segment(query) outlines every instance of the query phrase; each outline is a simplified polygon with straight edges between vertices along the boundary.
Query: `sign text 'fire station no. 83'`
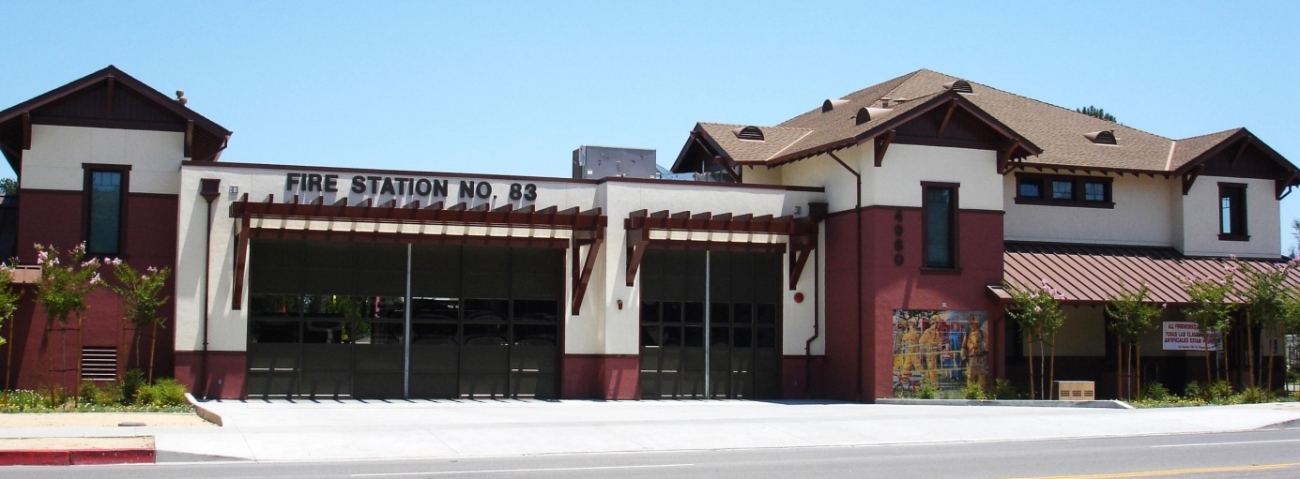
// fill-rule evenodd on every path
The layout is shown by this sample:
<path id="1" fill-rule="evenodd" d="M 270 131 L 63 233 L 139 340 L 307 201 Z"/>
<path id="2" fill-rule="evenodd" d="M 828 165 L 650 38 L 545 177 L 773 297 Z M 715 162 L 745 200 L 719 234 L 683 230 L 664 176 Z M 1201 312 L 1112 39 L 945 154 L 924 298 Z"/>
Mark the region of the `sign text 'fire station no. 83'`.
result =
<path id="1" fill-rule="evenodd" d="M 1188 321 L 1164 321 L 1162 335 L 1163 350 L 1170 351 L 1217 351 L 1219 347 L 1218 333 L 1209 334 L 1209 344 L 1206 344 L 1205 337 L 1200 331 L 1196 323 Z"/>
<path id="2" fill-rule="evenodd" d="M 351 192 L 361 194 L 407 196 L 442 198 L 448 197 L 450 180 L 407 177 L 377 176 L 367 176 L 357 175 L 351 177 L 349 188 Z M 340 176 L 332 174 L 286 173 L 285 190 L 291 192 L 326 192 L 335 193 L 339 191 Z M 493 185 L 487 181 L 459 180 L 457 198 L 475 198 L 486 199 L 493 195 Z M 531 183 L 510 183 L 508 196 L 510 200 L 534 201 L 537 197 L 537 186 Z"/>

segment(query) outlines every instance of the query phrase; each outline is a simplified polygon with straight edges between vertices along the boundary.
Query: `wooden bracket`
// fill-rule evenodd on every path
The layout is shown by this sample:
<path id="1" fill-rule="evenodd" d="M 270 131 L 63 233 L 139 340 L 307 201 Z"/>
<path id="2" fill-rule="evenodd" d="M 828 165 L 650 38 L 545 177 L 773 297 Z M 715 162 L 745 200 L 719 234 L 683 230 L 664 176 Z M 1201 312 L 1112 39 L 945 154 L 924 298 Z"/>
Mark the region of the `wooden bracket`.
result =
<path id="1" fill-rule="evenodd" d="M 603 230 L 595 229 L 593 238 L 587 239 L 574 238 L 571 254 L 572 258 L 572 282 L 573 298 L 571 308 L 571 315 L 579 315 L 580 307 L 585 296 L 599 251 L 604 239 Z M 589 245 L 585 260 L 580 262 L 579 258 L 580 246 Z"/>
<path id="2" fill-rule="evenodd" d="M 1019 146 L 1017 143 L 1012 143 L 1006 148 L 998 153 L 999 154 L 996 167 L 999 174 L 1004 174 L 1010 170 L 1011 159 L 1013 158 L 1014 153 Z"/>
<path id="3" fill-rule="evenodd" d="M 1228 160 L 1229 164 L 1233 164 L 1243 155 L 1245 151 L 1251 144 L 1252 137 L 1247 136 L 1243 140 L 1241 145 L 1233 156 Z"/>
<path id="4" fill-rule="evenodd" d="M 1275 180 L 1275 193 L 1276 199 L 1280 201 L 1290 194 L 1294 185 L 1291 184 L 1300 178 L 1297 173 L 1293 172 L 1291 175 L 1286 177 Z"/>
<path id="5" fill-rule="evenodd" d="M 936 136 L 941 137 L 946 129 L 949 123 L 954 112 L 958 105 L 958 103 L 954 100 L 949 103 L 949 106 L 938 128 Z"/>
<path id="6" fill-rule="evenodd" d="M 881 167 L 885 155 L 889 147 L 896 135 L 896 130 L 890 130 L 876 137 L 874 143 L 875 146 L 874 167 Z"/>
<path id="7" fill-rule="evenodd" d="M 1182 174 L 1182 195 L 1186 196 L 1195 182 L 1201 172 L 1204 168 L 1203 164 L 1194 167 L 1186 173 Z"/>

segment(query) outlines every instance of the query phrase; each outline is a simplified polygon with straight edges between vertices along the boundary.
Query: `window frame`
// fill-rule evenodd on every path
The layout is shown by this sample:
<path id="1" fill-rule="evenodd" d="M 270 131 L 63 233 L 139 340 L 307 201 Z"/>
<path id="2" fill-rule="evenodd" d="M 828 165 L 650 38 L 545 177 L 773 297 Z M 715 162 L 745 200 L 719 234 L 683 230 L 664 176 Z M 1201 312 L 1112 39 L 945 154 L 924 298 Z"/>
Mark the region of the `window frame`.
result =
<path id="1" fill-rule="evenodd" d="M 960 210 L 959 193 L 960 183 L 938 182 L 930 182 L 922 181 L 921 186 L 922 193 L 921 204 L 921 272 L 928 274 L 959 274 L 961 270 L 960 265 L 960 247 L 959 214 Z M 949 223 L 949 249 L 950 265 L 944 266 L 931 266 L 929 262 L 929 239 L 928 216 L 930 205 L 928 194 L 931 189 L 947 189 L 951 191 L 951 199 Z"/>
<path id="2" fill-rule="evenodd" d="M 1113 192 L 1113 177 L 1105 176 L 1077 176 L 1016 173 L 1014 203 L 1019 204 L 1093 208 L 1114 209 Z M 1067 181 L 1071 183 L 1072 199 L 1055 199 L 1051 197 L 1053 193 L 1052 182 Z M 1105 198 L 1101 201 L 1086 200 L 1087 193 L 1086 188 L 1089 183 L 1103 184 Z M 1021 183 L 1036 183 L 1039 188 L 1039 196 L 1035 197 L 1022 196 L 1021 191 Z"/>
<path id="3" fill-rule="evenodd" d="M 1249 228 L 1248 201 L 1248 185 L 1243 183 L 1219 182 L 1216 207 L 1219 226 L 1218 231 L 1218 240 L 1223 241 L 1250 241 Z M 1230 206 L 1230 217 L 1229 221 L 1234 224 L 1225 225 L 1223 219 L 1223 202 L 1226 199 L 1232 200 L 1239 199 L 1239 206 L 1235 200 Z M 1239 197 L 1230 196 L 1236 193 Z"/>
<path id="4" fill-rule="evenodd" d="M 130 185 L 130 177 L 131 165 L 111 164 L 83 163 L 83 187 L 82 194 L 83 198 L 81 239 L 86 245 L 88 257 L 123 257 L 127 236 L 126 231 Z M 90 241 L 92 214 L 92 199 L 93 175 L 97 172 L 118 172 L 121 176 L 119 199 L 117 247 L 115 252 L 92 252 Z"/>

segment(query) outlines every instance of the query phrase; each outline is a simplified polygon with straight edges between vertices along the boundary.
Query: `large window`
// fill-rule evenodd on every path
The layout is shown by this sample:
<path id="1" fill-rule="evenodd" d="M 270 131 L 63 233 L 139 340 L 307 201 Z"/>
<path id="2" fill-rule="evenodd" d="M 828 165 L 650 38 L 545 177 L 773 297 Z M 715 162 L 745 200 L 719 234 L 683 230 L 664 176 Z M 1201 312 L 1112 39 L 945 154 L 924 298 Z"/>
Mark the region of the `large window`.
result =
<path id="1" fill-rule="evenodd" d="M 88 255 L 121 255 L 124 201 L 127 184 L 127 176 L 129 169 L 113 165 L 86 165 L 85 241 Z"/>
<path id="2" fill-rule="evenodd" d="M 1017 176 L 1017 187 L 1015 200 L 1017 204 L 1026 204 L 1104 208 L 1113 208 L 1112 191 L 1112 179 L 1108 177 L 1070 176 L 1055 176 L 1021 174 Z"/>
<path id="3" fill-rule="evenodd" d="M 957 267 L 957 225 L 956 218 L 958 205 L 957 184 L 941 183 L 921 183 L 924 191 L 923 204 L 923 255 L 925 268 L 953 269 Z"/>
<path id="4" fill-rule="evenodd" d="M 1219 239 L 1226 241 L 1248 241 L 1246 201 L 1246 185 L 1231 183 L 1219 183 L 1219 211 L 1220 224 Z"/>

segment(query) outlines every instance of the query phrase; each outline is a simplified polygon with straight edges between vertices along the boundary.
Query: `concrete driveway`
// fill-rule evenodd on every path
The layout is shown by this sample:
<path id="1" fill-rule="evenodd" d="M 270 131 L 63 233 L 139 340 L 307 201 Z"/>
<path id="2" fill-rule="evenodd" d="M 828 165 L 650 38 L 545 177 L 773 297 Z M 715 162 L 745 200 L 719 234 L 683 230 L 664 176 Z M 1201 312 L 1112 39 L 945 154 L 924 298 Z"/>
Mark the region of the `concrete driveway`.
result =
<path id="1" fill-rule="evenodd" d="M 158 451 L 268 461 L 297 460 L 348 460 L 398 458 L 442 458 L 612 452 L 867 445 L 881 444 L 1025 440 L 1239 431 L 1300 419 L 1300 403 L 1135 410 L 1029 407 L 908 406 L 799 401 L 604 401 L 460 400 L 415 401 L 210 401 L 201 406 L 222 417 L 223 428 L 134 428 L 133 434 L 154 435 Z M 123 435 L 123 428 L 91 428 L 75 431 L 79 436 Z M 8 430 L 0 433 L 11 438 L 24 431 Z"/>

